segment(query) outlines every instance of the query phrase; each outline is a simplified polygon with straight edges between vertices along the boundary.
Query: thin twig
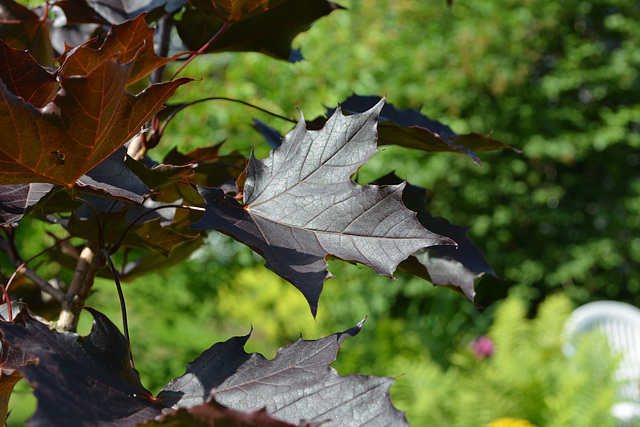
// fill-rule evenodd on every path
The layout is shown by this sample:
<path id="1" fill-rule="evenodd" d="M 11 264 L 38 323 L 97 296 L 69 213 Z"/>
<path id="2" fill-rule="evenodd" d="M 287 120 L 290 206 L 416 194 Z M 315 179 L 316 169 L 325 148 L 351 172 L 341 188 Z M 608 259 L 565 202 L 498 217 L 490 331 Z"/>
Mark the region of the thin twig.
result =
<path id="1" fill-rule="evenodd" d="M 111 254 L 115 253 L 120 247 L 123 243 L 126 236 L 130 230 L 136 223 L 149 214 L 153 212 L 161 209 L 170 208 L 178 208 L 197 211 L 204 212 L 205 208 L 191 206 L 179 205 L 164 205 L 151 208 L 147 211 L 140 215 L 126 228 L 121 237 L 116 244 L 110 247 L 109 252 Z"/>
<path id="2" fill-rule="evenodd" d="M 92 212 L 97 223 L 97 226 L 99 235 L 98 244 L 100 247 L 104 246 L 103 224 L 101 223 L 96 210 L 90 202 L 80 197 L 76 197 L 73 199 L 79 201 L 87 206 Z"/>
<path id="3" fill-rule="evenodd" d="M 52 246 L 42 251 L 36 255 L 25 261 L 22 260 L 15 246 L 13 230 L 6 232 L 7 240 L 0 240 L 0 245 L 5 246 L 2 248 L 9 256 L 10 262 L 16 269 L 6 285 L 7 291 L 10 285 L 17 275 L 21 273 L 41 288 L 41 290 L 53 296 L 57 301 L 62 302 L 64 298 L 64 293 L 60 290 L 53 287 L 43 278 L 34 271 L 26 266 L 30 262 L 49 250 L 68 239 L 64 239 L 57 242 Z"/>
<path id="4" fill-rule="evenodd" d="M 263 108 L 247 102 L 240 100 L 232 98 L 224 97 L 208 97 L 206 98 L 200 99 L 189 103 L 183 104 L 170 114 L 164 122 L 160 129 L 160 134 L 162 135 L 167 125 L 175 116 L 178 113 L 187 107 L 201 102 L 213 100 L 220 100 L 232 102 L 239 103 L 244 105 L 255 109 L 265 113 L 277 118 L 287 121 L 291 123 L 297 124 L 297 121 L 293 119 L 277 114 Z"/>
<path id="5" fill-rule="evenodd" d="M 112 273 L 116 285 L 121 307 L 123 327 L 123 332 L 126 339 L 129 344 L 130 356 L 130 363 L 132 368 L 135 368 L 132 355 L 128 327 L 127 315 L 126 306 L 121 284 L 119 280 L 119 277 L 109 253 L 106 248 L 103 248 L 104 255 Z"/>
<path id="6" fill-rule="evenodd" d="M 194 59 L 199 55 L 203 54 L 210 45 L 227 30 L 230 24 L 225 21 L 222 26 L 212 37 L 208 42 L 203 45 L 200 49 L 190 56 L 180 68 L 174 74 L 171 79 L 172 82 L 182 70 Z"/>

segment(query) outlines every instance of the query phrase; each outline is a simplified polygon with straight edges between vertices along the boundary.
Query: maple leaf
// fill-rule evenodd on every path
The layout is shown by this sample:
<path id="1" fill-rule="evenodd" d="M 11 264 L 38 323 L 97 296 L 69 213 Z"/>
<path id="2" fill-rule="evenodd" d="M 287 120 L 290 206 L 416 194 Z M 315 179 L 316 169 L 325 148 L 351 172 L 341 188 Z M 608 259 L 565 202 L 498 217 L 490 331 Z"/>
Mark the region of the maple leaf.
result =
<path id="1" fill-rule="evenodd" d="M 45 19 L 41 19 L 37 14 L 24 6 L 12 0 L 0 0 L 0 37 L 5 43 L 13 48 L 27 50 L 36 58 L 39 63 L 48 66 L 53 65 L 53 54 L 49 38 L 48 26 Z"/>
<path id="2" fill-rule="evenodd" d="M 243 51 L 260 52 L 284 60 L 299 59 L 300 54 L 291 48 L 291 44 L 296 35 L 309 29 L 312 23 L 322 17 L 341 7 L 331 2 L 324 0 L 287 0 L 278 2 L 276 6 L 233 23 L 206 48 L 205 53 L 228 51 Z M 183 42 L 192 50 L 198 50 L 208 42 L 223 26 L 223 19 L 216 15 L 206 15 L 197 10 L 187 8 L 180 20 L 176 20 L 176 27 Z"/>
<path id="3" fill-rule="evenodd" d="M 216 15 L 227 22 L 236 22 L 264 12 L 286 1 L 286 0 L 197 0 L 190 0 L 190 2 L 204 13 L 208 15 Z"/>
<path id="4" fill-rule="evenodd" d="M 0 226 L 5 227 L 16 227 L 18 223 L 24 216 L 29 208 L 35 205 L 52 191 L 55 185 L 47 183 L 32 183 L 30 184 L 22 184 L 0 185 Z"/>
<path id="5" fill-rule="evenodd" d="M 457 247 L 447 246 L 433 246 L 427 249 L 421 249 L 399 264 L 398 269 L 422 278 L 429 281 L 435 285 L 449 288 L 464 295 L 473 302 L 475 296 L 474 281 L 486 273 L 496 276 L 493 270 L 487 262 L 481 250 L 468 236 L 468 227 L 453 224 L 445 218 L 433 216 L 426 205 L 426 189 L 407 183 L 403 196 L 403 201 L 407 207 L 417 213 L 418 220 L 427 229 L 452 239 L 457 243 Z M 403 182 L 393 172 L 373 182 L 382 185 L 391 185 Z"/>
<path id="6" fill-rule="evenodd" d="M 19 50 L 11 48 L 0 39 L 0 80 L 5 83 L 9 91 L 15 95 L 20 97 L 26 102 L 40 108 L 47 104 L 51 100 L 59 88 L 59 84 L 55 76 L 43 68 L 39 66 L 35 60 L 28 51 Z"/>
<path id="7" fill-rule="evenodd" d="M 263 409 L 250 412 L 244 412 L 231 409 L 217 403 L 212 397 L 209 402 L 196 406 L 188 408 L 181 408 L 176 411 L 168 413 L 157 417 L 153 420 L 144 424 L 145 427 L 162 426 L 173 426 L 178 427 L 182 426 L 199 427 L 222 426 L 245 427 L 292 427 L 295 425 L 274 419 L 267 411 Z M 304 426 L 312 426 L 308 423 L 304 423 Z"/>
<path id="8" fill-rule="evenodd" d="M 160 409 L 149 392 L 141 384 L 138 373 L 130 364 L 130 350 L 128 342 L 113 323 L 100 312 L 87 308 L 95 318 L 90 334 L 84 338 L 72 333 L 58 333 L 50 330 L 48 326 L 31 317 L 25 305 L 12 322 L 0 322 L 0 329 L 4 343 L 18 348 L 37 359 L 39 363 L 18 367 L 19 372 L 33 385 L 38 404 L 36 412 L 28 423 L 41 426 L 80 425 L 93 426 L 132 425 L 160 414 Z"/>
<path id="9" fill-rule="evenodd" d="M 91 332 L 86 336 L 65 332 L 56 332 L 30 315 L 24 304 L 12 322 L 0 321 L 3 344 L 37 362 L 15 367 L 33 387 L 38 403 L 37 410 L 27 424 L 42 426 L 131 426 L 156 418 L 159 422 L 150 425 L 162 425 L 163 418 L 171 423 L 172 409 L 193 408 L 190 414 L 206 413 L 214 419 L 216 414 L 237 423 L 265 420 L 276 426 L 283 425 L 272 418 L 295 424 L 305 420 L 305 425 L 362 425 L 373 420 L 388 425 L 408 425 L 405 416 L 393 406 L 389 394 L 392 378 L 357 375 L 342 376 L 330 366 L 345 339 L 357 335 L 364 321 L 346 331 L 311 341 L 301 340 L 280 349 L 274 360 L 267 360 L 260 354 L 244 352 L 244 346 L 250 335 L 232 338 L 224 342 L 215 344 L 188 365 L 184 375 L 173 380 L 154 398 L 141 383 L 138 372 L 131 366 L 129 342 L 108 318 L 94 309 L 86 308 L 94 318 Z M 211 408 L 197 407 L 208 402 Z"/>
<path id="10" fill-rule="evenodd" d="M 172 61 L 182 54 L 177 54 L 170 58 L 156 56 L 154 49 L 154 30 L 149 28 L 145 19 L 147 13 L 143 13 L 135 18 L 124 22 L 118 25 L 112 25 L 110 30 L 100 47 L 94 48 L 92 44 L 75 47 L 65 46 L 65 53 L 57 60 L 63 63 L 60 70 L 65 75 L 85 75 L 99 64 L 108 58 L 116 57 L 123 63 L 133 62 L 133 66 L 128 78 L 127 86 L 144 78 L 154 70 Z"/>
<path id="11" fill-rule="evenodd" d="M 53 100 L 43 108 L 36 108 L 11 92 L 4 83 L 0 81 L 0 128 L 4 129 L 3 143 L 0 147 L 0 163 L 3 173 L 0 177 L 0 184 L 15 184 L 37 182 L 49 182 L 70 188 L 75 182 L 139 132 L 142 125 L 159 110 L 176 89 L 191 79 L 180 79 L 170 82 L 155 84 L 134 96 L 125 91 L 133 64 L 107 58 L 85 75 L 60 77 L 62 90 L 57 93 Z"/>
<path id="12" fill-rule="evenodd" d="M 371 185 L 361 186 L 351 180 L 351 175 L 376 152 L 376 126 L 379 113 L 383 105 L 382 100 L 366 113 L 344 117 L 338 109 L 321 131 L 307 131 L 302 113 L 298 125 L 285 137 L 281 146 L 271 152 L 266 160 L 258 160 L 252 155 L 247 166 L 242 205 L 219 189 L 198 187 L 206 202 L 204 217 L 192 226 L 197 229 L 216 229 L 251 247 L 267 260 L 266 266 L 296 286 L 306 298 L 315 317 L 324 280 L 331 277 L 324 257 L 333 255 L 344 260 L 355 261 L 368 265 L 378 273 L 392 277 L 398 263 L 420 248 L 434 245 L 456 244 L 449 239 L 426 230 L 418 221 L 415 213 L 403 206 L 401 197 L 405 184 L 382 186 Z"/>
<path id="13" fill-rule="evenodd" d="M 257 353 L 247 354 L 243 348 L 249 336 L 235 337 L 223 343 L 217 343 L 189 364 L 184 375 L 171 381 L 157 396 L 158 401 L 173 408 L 187 408 L 204 404 L 212 395 L 218 403 L 230 408 L 243 411 L 252 411 L 262 407 L 275 418 L 297 425 L 303 421 L 325 425 L 365 425 L 372 422 L 382 425 L 408 425 L 404 414 L 393 407 L 389 394 L 389 389 L 394 380 L 390 378 L 356 375 L 343 376 L 329 366 L 336 358 L 337 353 L 345 339 L 356 335 L 362 328 L 364 320 L 356 326 L 346 331 L 312 341 L 307 341 L 300 338 L 297 342 L 279 349 L 275 358 L 269 361 Z"/>
<path id="14" fill-rule="evenodd" d="M 386 104 L 381 111 L 379 127 L 379 142 L 396 145 L 428 152 L 461 152 L 471 157 L 475 163 L 482 164 L 474 151 L 488 151 L 502 149 L 511 149 L 517 152 L 521 151 L 499 141 L 478 133 L 459 135 L 448 126 L 430 119 L 419 111 L 413 109 L 401 110 L 397 109 L 391 104 Z M 353 113 L 361 113 L 367 110 L 377 103 L 382 98 L 375 96 L 365 96 L 353 95 L 341 104 L 343 111 Z M 316 126 L 324 123 L 324 119 L 320 118 L 313 121 Z M 328 110 L 328 115 L 332 114 L 332 110 Z"/>

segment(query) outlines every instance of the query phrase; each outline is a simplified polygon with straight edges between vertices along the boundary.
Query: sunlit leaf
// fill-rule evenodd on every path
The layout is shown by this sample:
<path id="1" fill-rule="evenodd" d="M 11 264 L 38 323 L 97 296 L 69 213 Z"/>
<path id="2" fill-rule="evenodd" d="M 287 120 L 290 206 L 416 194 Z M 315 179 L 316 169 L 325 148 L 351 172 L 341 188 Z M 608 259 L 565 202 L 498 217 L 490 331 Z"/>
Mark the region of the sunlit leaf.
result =
<path id="1" fill-rule="evenodd" d="M 296 343 L 280 348 L 274 360 L 268 360 L 256 353 L 249 354 L 244 351 L 244 346 L 249 336 L 235 337 L 223 343 L 215 344 L 188 365 L 186 373 L 170 382 L 157 396 L 158 401 L 173 408 L 189 408 L 204 404 L 212 395 L 218 403 L 230 408 L 243 411 L 252 411 L 263 408 L 275 418 L 294 424 L 305 422 L 335 425 L 365 425 L 369 424 L 402 426 L 408 425 L 405 416 L 393 406 L 388 392 L 394 379 L 361 375 L 342 376 L 328 365 L 335 361 L 337 352 L 346 338 L 354 336 L 360 331 L 364 321 L 347 331 L 311 341 L 299 339 Z"/>
<path id="2" fill-rule="evenodd" d="M 199 229 L 216 229 L 228 234 L 252 248 L 267 260 L 266 266 L 293 284 L 304 294 L 315 316 L 318 300 L 325 280 L 330 277 L 325 258 L 329 255 L 366 264 L 380 274 L 391 276 L 399 263 L 417 250 L 428 246 L 454 244 L 451 240 L 429 231 L 418 222 L 416 215 L 402 204 L 403 184 L 387 186 L 359 186 L 350 178 L 376 151 L 376 127 L 379 112 L 383 105 L 382 100 L 372 109 L 362 114 L 345 117 L 338 110 L 321 131 L 307 131 L 302 116 L 295 129 L 286 136 L 281 146 L 271 152 L 267 159 L 259 160 L 252 156 L 247 167 L 242 205 L 219 189 L 202 187 L 197 188 L 207 202 L 205 216 L 192 227 Z"/>

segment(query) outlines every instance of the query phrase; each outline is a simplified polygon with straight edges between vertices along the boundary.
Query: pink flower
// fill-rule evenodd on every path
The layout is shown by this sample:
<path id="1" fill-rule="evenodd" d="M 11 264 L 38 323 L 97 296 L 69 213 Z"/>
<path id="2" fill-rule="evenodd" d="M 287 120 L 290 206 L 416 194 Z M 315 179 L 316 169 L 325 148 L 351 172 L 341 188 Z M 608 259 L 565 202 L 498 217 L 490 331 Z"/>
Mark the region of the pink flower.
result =
<path id="1" fill-rule="evenodd" d="M 479 360 L 483 359 L 492 355 L 494 350 L 494 345 L 490 338 L 486 336 L 480 336 L 471 342 L 470 346 L 475 358 Z"/>

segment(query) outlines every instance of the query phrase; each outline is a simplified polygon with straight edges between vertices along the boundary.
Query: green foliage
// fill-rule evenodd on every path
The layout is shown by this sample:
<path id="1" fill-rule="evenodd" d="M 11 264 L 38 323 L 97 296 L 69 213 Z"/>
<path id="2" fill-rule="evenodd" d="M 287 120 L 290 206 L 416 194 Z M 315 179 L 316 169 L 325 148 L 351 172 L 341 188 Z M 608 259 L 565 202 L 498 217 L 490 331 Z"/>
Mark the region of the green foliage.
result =
<path id="1" fill-rule="evenodd" d="M 217 59 L 192 74 L 196 78 L 215 68 L 227 82 L 242 80 L 243 84 L 207 87 L 205 82 L 188 88 L 244 99 L 291 117 L 294 104 L 310 118 L 323 113 L 322 105 L 331 106 L 353 93 L 385 95 L 400 109 L 422 105 L 427 116 L 442 117 L 457 130 L 495 131 L 495 137 L 524 151 L 520 156 L 507 152 L 481 155 L 485 167 L 479 168 L 460 157 L 425 155 L 389 147 L 360 170 L 362 183 L 394 170 L 419 185 L 435 190 L 429 205 L 432 211 L 458 223 L 472 225 L 471 235 L 484 251 L 501 281 L 486 276 L 479 287 L 480 304 L 486 305 L 506 295 L 506 288 L 516 286 L 525 298 L 540 301 L 547 293 L 563 287 L 577 303 L 604 298 L 640 303 L 640 243 L 639 166 L 640 127 L 639 40 L 640 10 L 636 2 L 599 0 L 558 2 L 541 0 L 499 2 L 465 1 L 448 8 L 443 2 L 396 2 L 373 0 L 343 2 L 350 12 L 339 11 L 294 41 L 308 60 L 290 66 L 269 61 L 256 54 Z M 198 130 L 206 123 L 214 126 L 209 137 L 245 147 L 255 145 L 259 155 L 269 148 L 253 132 L 242 108 L 221 108 L 206 117 L 203 112 L 183 117 L 185 127 Z M 259 117 L 285 132 L 290 125 L 273 118 Z M 331 34 L 336 43 L 327 43 L 325 34 Z"/>
<path id="2" fill-rule="evenodd" d="M 519 298 L 511 296 L 501 303 L 488 334 L 494 345 L 493 355 L 477 360 L 469 347 L 462 347 L 451 359 L 453 365 L 444 370 L 426 357 L 400 362 L 410 374 L 400 377 L 392 391 L 399 408 L 406 410 L 411 423 L 415 425 L 444 426 L 486 426 L 492 421 L 502 418 L 512 418 L 526 420 L 537 426 L 615 426 L 610 410 L 614 402 L 616 383 L 611 379 L 617 359 L 609 350 L 604 337 L 597 332 L 588 333 L 581 337 L 575 354 L 567 358 L 562 351 L 562 328 L 571 311 L 571 303 L 566 296 L 558 294 L 549 297 L 542 303 L 537 318 L 527 320 L 525 303 Z"/>

